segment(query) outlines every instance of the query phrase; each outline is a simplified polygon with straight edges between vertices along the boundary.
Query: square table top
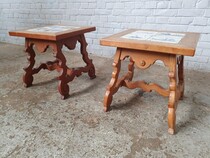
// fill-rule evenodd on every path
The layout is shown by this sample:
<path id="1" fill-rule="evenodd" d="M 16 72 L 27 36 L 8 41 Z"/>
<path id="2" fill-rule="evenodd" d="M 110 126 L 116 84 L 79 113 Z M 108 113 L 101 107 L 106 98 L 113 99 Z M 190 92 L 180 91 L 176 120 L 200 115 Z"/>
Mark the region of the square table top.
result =
<path id="1" fill-rule="evenodd" d="M 122 32 L 104 38 L 100 40 L 100 44 L 104 46 L 110 46 L 114 47 L 132 49 L 149 51 L 173 54 L 190 56 L 194 56 L 196 48 L 200 35 L 199 33 L 185 32 L 177 32 L 165 31 L 147 30 L 133 29 L 129 29 Z"/>
<path id="2" fill-rule="evenodd" d="M 10 31 L 9 34 L 11 36 L 17 36 L 21 37 L 37 39 L 50 40 L 54 41 L 70 37 L 77 36 L 75 35 L 83 34 L 87 32 L 95 31 L 97 29 L 94 27 L 86 27 L 72 26 L 56 25 L 53 25 L 49 26 L 35 28 L 22 30 L 16 31 Z"/>

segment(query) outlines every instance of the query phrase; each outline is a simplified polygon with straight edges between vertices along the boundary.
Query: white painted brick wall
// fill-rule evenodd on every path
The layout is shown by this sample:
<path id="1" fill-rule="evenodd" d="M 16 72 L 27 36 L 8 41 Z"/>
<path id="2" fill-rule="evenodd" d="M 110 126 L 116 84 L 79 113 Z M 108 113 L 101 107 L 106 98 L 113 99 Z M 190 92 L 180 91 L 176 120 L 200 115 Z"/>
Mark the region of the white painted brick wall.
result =
<path id="1" fill-rule="evenodd" d="M 46 25 L 49 24 L 58 24 L 87 25 L 96 26 L 97 30 L 94 32 L 86 34 L 87 40 L 89 44 L 88 47 L 88 51 L 97 55 L 109 57 L 113 56 L 115 49 L 113 48 L 99 46 L 99 39 L 128 28 L 152 29 L 178 31 L 188 31 L 201 33 L 201 37 L 197 49 L 195 57 L 186 57 L 185 65 L 189 68 L 199 70 L 210 71 L 210 0 L 163 0 L 165 1 L 157 0 L 44 0 L 35 0 L 31 1 L 25 0 L 0 0 L 0 41 L 20 44 L 24 44 L 24 39 L 12 37 L 8 37 L 8 31 L 11 30 L 27 28 Z"/>

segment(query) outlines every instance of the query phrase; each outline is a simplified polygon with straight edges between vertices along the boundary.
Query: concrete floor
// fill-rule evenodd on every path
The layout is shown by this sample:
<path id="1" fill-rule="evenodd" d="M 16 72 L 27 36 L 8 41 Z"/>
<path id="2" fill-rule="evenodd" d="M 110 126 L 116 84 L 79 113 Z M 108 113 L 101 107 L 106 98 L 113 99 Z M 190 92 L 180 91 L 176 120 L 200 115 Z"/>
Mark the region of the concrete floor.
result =
<path id="1" fill-rule="evenodd" d="M 144 93 L 139 89 L 131 90 L 122 87 L 115 96 L 112 105 L 112 110 L 107 113 L 103 113 L 103 106 L 102 102 L 106 87 L 110 80 L 112 69 L 112 59 L 91 56 L 96 67 L 97 77 L 91 81 L 86 73 L 69 83 L 71 96 L 65 100 L 61 100 L 57 88 L 56 72 L 51 72 L 44 70 L 34 76 L 34 86 L 25 89 L 22 82 L 23 67 L 26 66 L 26 54 L 23 53 L 23 46 L 0 43 L 0 131 L 0 158 L 24 158 L 29 157 L 46 158 L 50 157 L 61 158 L 134 158 L 149 157 L 172 158 L 176 157 L 205 158 L 210 157 L 210 73 L 200 72 L 188 70 L 185 71 L 185 78 L 186 84 L 184 100 L 179 102 L 177 113 L 177 131 L 176 135 L 169 135 L 167 132 L 167 99 L 154 92 L 150 93 Z M 167 73 L 167 69 L 161 66 L 156 65 L 145 71 L 136 70 L 134 79 L 145 79 L 150 82 L 154 81 L 166 87 L 168 82 Z M 70 65 L 83 65 L 80 54 L 75 53 L 65 53 Z M 52 55 L 49 51 L 48 53 L 38 55 L 37 60 L 39 62 L 44 59 L 53 59 Z M 125 61 L 122 67 L 125 73 L 126 68 L 126 62 Z"/>

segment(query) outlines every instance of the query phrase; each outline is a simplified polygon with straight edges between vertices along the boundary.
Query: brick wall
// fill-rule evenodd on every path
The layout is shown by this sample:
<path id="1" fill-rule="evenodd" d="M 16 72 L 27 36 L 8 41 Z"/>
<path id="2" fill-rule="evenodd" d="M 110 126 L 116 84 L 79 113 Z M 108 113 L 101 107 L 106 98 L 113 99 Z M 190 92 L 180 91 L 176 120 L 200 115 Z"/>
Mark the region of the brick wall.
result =
<path id="1" fill-rule="evenodd" d="M 112 57 L 115 50 L 114 48 L 103 47 L 99 45 L 99 39 L 101 38 L 128 28 L 156 29 L 159 30 L 186 31 L 197 32 L 202 33 L 197 49 L 195 57 L 187 57 L 185 65 L 189 68 L 199 70 L 210 71 L 210 0 L 133 0 L 44 0 L 35 0 L 31 1 L 25 0 L 0 0 L 0 41 L 19 44 L 23 44 L 24 40 L 19 38 L 9 37 L 7 32 L 10 30 L 19 29 L 37 26 L 42 26 L 46 24 L 60 24 L 83 25 L 97 26 L 97 31 L 86 34 L 87 40 L 89 44 L 88 51 L 94 54 L 102 56 Z"/>

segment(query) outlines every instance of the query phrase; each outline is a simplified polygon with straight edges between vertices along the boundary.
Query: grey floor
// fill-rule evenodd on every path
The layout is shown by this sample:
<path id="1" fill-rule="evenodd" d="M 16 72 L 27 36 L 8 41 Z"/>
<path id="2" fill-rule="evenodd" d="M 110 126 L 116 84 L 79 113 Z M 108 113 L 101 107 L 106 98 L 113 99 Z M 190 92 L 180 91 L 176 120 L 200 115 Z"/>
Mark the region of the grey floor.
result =
<path id="1" fill-rule="evenodd" d="M 112 59 L 91 56 L 96 67 L 96 72 L 97 78 L 91 81 L 86 73 L 69 83 L 71 96 L 65 100 L 61 100 L 57 88 L 56 71 L 51 72 L 44 70 L 34 76 L 34 86 L 25 89 L 22 82 L 23 67 L 27 65 L 26 59 L 26 55 L 23 51 L 23 46 L 0 43 L 0 158 L 24 158 L 29 157 L 46 158 L 51 157 L 60 158 L 134 158 L 149 157 L 172 158 L 176 157 L 205 158 L 210 157 L 210 73 L 200 72 L 189 70 L 185 70 L 185 79 L 186 83 L 184 100 L 180 101 L 177 111 L 177 132 L 174 136 L 167 133 L 167 105 L 168 99 L 161 96 L 155 92 L 145 93 L 138 89 L 132 90 L 121 88 L 115 95 L 112 104 L 111 112 L 103 113 L 103 97 L 105 92 L 105 88 L 110 80 L 112 69 Z M 155 65 L 146 71 L 136 70 L 134 80 L 141 79 L 151 82 L 156 82 L 166 87 L 168 83 L 167 69 L 161 66 Z M 79 54 L 75 53 L 65 53 L 70 67 L 78 65 L 82 66 L 84 65 Z M 38 54 L 37 59 L 38 63 L 43 60 L 54 59 L 50 51 L 43 54 Z M 122 66 L 123 72 L 127 70 L 126 61 Z"/>

